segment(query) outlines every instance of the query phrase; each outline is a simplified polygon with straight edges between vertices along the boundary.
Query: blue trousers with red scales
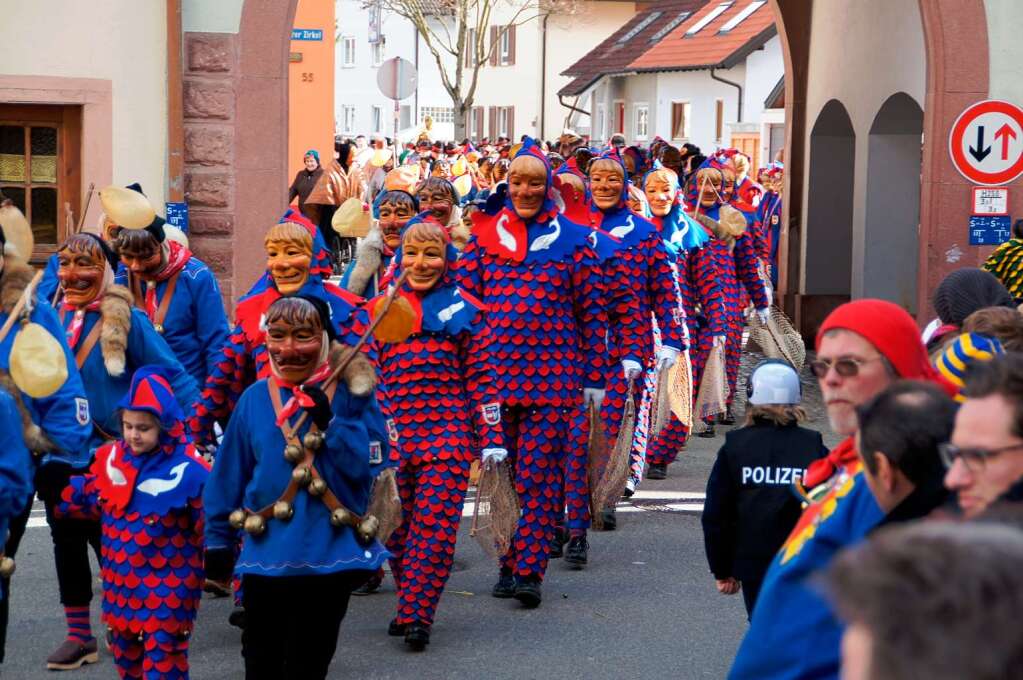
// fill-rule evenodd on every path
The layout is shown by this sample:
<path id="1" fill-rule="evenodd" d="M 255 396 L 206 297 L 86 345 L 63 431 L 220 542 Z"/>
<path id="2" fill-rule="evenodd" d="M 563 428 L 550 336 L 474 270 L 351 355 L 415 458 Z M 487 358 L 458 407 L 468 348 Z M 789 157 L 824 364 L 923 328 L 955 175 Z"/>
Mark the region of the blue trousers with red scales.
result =
<path id="1" fill-rule="evenodd" d="M 188 635 L 177 634 L 161 630 L 150 633 L 137 634 L 126 631 L 111 631 L 111 649 L 120 678 L 127 680 L 185 680 L 189 677 L 187 656 L 189 641 Z"/>

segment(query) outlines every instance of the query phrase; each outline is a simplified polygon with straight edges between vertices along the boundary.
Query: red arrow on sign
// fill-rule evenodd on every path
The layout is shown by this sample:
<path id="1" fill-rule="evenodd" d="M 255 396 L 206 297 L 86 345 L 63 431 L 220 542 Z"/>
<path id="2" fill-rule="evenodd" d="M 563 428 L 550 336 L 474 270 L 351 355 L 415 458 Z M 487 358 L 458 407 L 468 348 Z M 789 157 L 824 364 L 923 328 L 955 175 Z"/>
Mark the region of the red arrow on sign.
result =
<path id="1" fill-rule="evenodd" d="M 1008 155 L 1010 139 L 1015 139 L 1017 136 L 1012 127 L 1006 122 L 994 135 L 995 139 L 1002 138 L 1002 151 L 1001 156 L 1002 160 L 1008 160 Z"/>

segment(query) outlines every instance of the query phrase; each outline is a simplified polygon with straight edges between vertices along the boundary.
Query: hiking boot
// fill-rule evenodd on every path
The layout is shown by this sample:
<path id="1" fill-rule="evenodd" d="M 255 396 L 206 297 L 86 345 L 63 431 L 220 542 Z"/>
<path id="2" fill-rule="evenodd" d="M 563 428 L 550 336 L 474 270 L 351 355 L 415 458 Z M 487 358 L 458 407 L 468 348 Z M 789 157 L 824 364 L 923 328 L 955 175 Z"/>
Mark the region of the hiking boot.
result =
<path id="1" fill-rule="evenodd" d="M 430 640 L 430 627 L 420 622 L 408 624 L 405 634 L 405 643 L 414 651 L 423 651 Z"/>
<path id="2" fill-rule="evenodd" d="M 563 552 L 564 544 L 568 541 L 567 530 L 563 527 L 555 527 L 554 536 L 551 542 L 550 548 L 549 559 L 557 559 L 563 557 Z"/>
<path id="3" fill-rule="evenodd" d="M 514 590 L 514 598 L 521 602 L 524 607 L 529 608 L 536 608 L 541 602 L 542 598 L 541 589 L 541 585 L 538 579 L 532 577 L 519 583 Z"/>
<path id="4" fill-rule="evenodd" d="M 499 578 L 492 591 L 492 596 L 496 598 L 505 599 L 514 597 L 516 593 L 516 586 L 514 578 L 511 574 L 506 574 L 502 573 Z"/>
<path id="5" fill-rule="evenodd" d="M 97 663 L 99 658 L 96 638 L 92 638 L 86 643 L 68 638 L 47 658 L 47 669 L 60 671 L 77 669 L 86 664 Z"/>
<path id="6" fill-rule="evenodd" d="M 666 479 L 668 465 L 663 463 L 651 463 L 649 466 L 646 478 L 650 480 L 662 480 Z"/>
<path id="7" fill-rule="evenodd" d="M 378 572 L 377 572 L 367 580 L 364 584 L 352 591 L 352 595 L 359 596 L 366 596 L 377 592 L 381 587 L 383 579 L 382 575 Z"/>
<path id="8" fill-rule="evenodd" d="M 588 543 L 584 535 L 572 537 L 567 546 L 565 557 L 565 561 L 572 568 L 577 570 L 581 569 L 587 564 L 588 548 Z"/>
<path id="9" fill-rule="evenodd" d="M 203 589 L 204 592 L 212 594 L 214 598 L 221 598 L 230 596 L 232 592 L 230 584 L 225 584 L 208 579 L 204 582 Z"/>
<path id="10" fill-rule="evenodd" d="M 715 438 L 715 431 L 713 426 L 709 426 L 708 429 L 698 433 L 697 432 L 695 436 L 702 438 Z"/>
<path id="11" fill-rule="evenodd" d="M 393 619 L 389 622 L 388 629 L 388 635 L 394 637 L 400 637 L 405 636 L 408 625 L 398 622 L 397 619 Z"/>
<path id="12" fill-rule="evenodd" d="M 734 425 L 736 421 L 734 416 L 730 407 L 729 407 L 724 414 L 720 417 L 719 422 L 724 425 Z"/>
<path id="13" fill-rule="evenodd" d="M 606 508 L 601 511 L 601 520 L 602 526 L 600 530 L 607 531 L 612 531 L 616 530 L 617 522 L 615 508 L 611 507 L 612 508 Z"/>
<path id="14" fill-rule="evenodd" d="M 235 607 L 229 615 L 228 620 L 229 624 L 242 630 L 245 630 L 246 618 L 246 613 L 244 607 Z"/>

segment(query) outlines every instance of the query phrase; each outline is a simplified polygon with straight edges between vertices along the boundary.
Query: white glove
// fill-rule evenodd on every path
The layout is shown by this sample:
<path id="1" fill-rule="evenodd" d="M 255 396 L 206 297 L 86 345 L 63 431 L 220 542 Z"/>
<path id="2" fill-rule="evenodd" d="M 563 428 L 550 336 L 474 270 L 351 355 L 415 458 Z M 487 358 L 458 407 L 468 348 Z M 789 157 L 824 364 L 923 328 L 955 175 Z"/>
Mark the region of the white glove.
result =
<path id="1" fill-rule="evenodd" d="M 664 345 L 658 351 L 656 357 L 657 369 L 660 370 L 672 367 L 677 361 L 680 355 L 680 351 L 672 347 Z"/>
<path id="2" fill-rule="evenodd" d="M 486 466 L 492 463 L 494 464 L 498 464 L 504 461 L 508 455 L 507 449 L 503 448 L 486 448 L 481 451 L 482 464 Z"/>
<path id="3" fill-rule="evenodd" d="M 764 308 L 762 309 L 757 309 L 756 314 L 761 324 L 766 325 L 769 320 L 769 308 Z"/>
<path id="4" fill-rule="evenodd" d="M 624 359 L 621 363 L 623 370 L 625 379 L 628 381 L 638 378 L 642 372 L 642 365 L 637 361 L 630 359 Z"/>
<path id="5" fill-rule="evenodd" d="M 600 388 L 592 388 L 586 387 L 583 389 L 584 405 L 588 406 L 591 402 L 599 409 L 605 396 L 605 390 Z"/>
<path id="6" fill-rule="evenodd" d="M 715 347 L 724 347 L 726 344 L 726 335 L 713 335 L 712 346 Z"/>
<path id="7" fill-rule="evenodd" d="M 769 285 L 765 285 L 765 292 L 767 300 L 767 307 L 769 307 L 773 304 L 774 298 L 774 289 Z"/>

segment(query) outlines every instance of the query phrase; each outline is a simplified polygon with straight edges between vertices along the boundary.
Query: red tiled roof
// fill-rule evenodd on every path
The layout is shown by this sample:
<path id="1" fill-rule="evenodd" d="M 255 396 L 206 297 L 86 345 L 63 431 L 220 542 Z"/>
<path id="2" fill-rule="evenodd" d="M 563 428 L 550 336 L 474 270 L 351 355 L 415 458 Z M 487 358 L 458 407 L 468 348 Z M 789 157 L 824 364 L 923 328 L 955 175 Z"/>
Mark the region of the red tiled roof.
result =
<path id="1" fill-rule="evenodd" d="M 719 33 L 723 26 L 750 6 L 752 0 L 712 0 L 645 52 L 635 57 L 623 71 L 693 70 L 721 66 L 727 68 L 733 66 L 775 34 L 774 16 L 769 3 L 764 3 L 756 10 L 727 33 Z M 729 5 L 727 9 L 717 16 L 694 35 L 686 37 L 686 32 L 722 5 Z"/>
<path id="2" fill-rule="evenodd" d="M 633 18 L 565 71 L 561 73 L 575 79 L 558 91 L 561 96 L 579 96 L 603 75 L 628 71 L 630 62 L 639 57 L 652 45 L 651 38 L 660 39 L 660 33 L 675 22 L 682 12 L 698 13 L 708 0 L 663 0 L 645 6 L 636 13 Z"/>

